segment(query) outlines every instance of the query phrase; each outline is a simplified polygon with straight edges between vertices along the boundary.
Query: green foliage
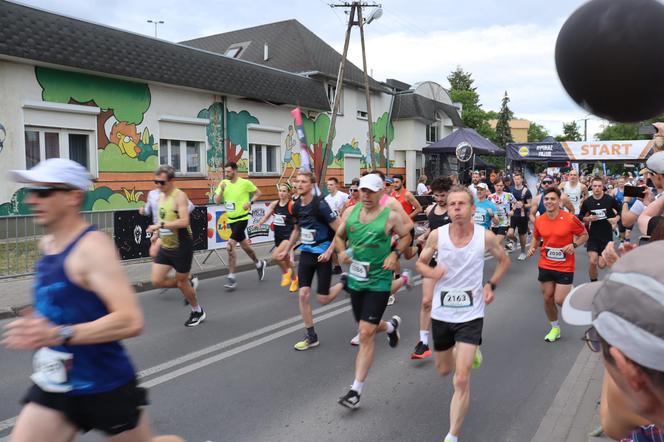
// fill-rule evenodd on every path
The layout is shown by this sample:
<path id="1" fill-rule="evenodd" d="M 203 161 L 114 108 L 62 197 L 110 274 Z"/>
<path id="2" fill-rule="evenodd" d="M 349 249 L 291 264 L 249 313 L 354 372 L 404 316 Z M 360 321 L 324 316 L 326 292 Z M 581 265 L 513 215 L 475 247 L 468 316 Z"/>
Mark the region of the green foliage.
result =
<path id="1" fill-rule="evenodd" d="M 314 121 L 309 118 L 303 118 L 303 124 L 306 141 L 308 145 L 321 143 L 326 144 L 330 126 L 330 117 L 326 114 L 319 114 Z"/>
<path id="2" fill-rule="evenodd" d="M 530 124 L 528 131 L 528 142 L 538 142 L 549 136 L 548 131 L 541 125 L 534 122 Z"/>
<path id="3" fill-rule="evenodd" d="M 61 103 L 69 103 L 71 99 L 81 103 L 86 103 L 92 101 L 103 110 L 112 110 L 116 120 L 133 124 L 140 124 L 143 120 L 144 114 L 150 106 L 151 96 L 148 86 L 144 84 L 74 72 L 63 71 L 42 67 L 36 67 L 35 72 L 37 80 L 42 88 L 42 100 Z"/>
<path id="4" fill-rule="evenodd" d="M 502 100 L 500 112 L 499 111 L 496 127 L 496 143 L 501 147 L 505 148 L 508 143 L 512 143 L 513 139 L 509 122 L 514 117 L 513 113 L 509 108 L 508 103 L 510 101 L 506 90 Z"/>
<path id="5" fill-rule="evenodd" d="M 358 147 L 354 147 L 353 145 L 346 143 L 341 146 L 338 150 L 336 155 L 334 157 L 335 161 L 342 165 L 344 162 L 344 158 L 346 154 L 358 155 L 362 155 L 361 151 Z"/>
<path id="6" fill-rule="evenodd" d="M 374 140 L 380 142 L 383 137 L 388 144 L 392 142 L 394 138 L 394 126 L 390 120 L 387 112 L 384 112 L 382 116 L 373 124 L 372 128 Z"/>
<path id="7" fill-rule="evenodd" d="M 209 167 L 213 169 L 217 169 L 221 168 L 224 162 L 224 121 L 223 117 L 224 107 L 223 103 L 216 102 L 206 109 L 199 111 L 197 117 L 202 118 L 209 119 L 210 122 L 206 128 L 208 143 L 210 147 L 207 152 L 207 162 Z"/>
<path id="8" fill-rule="evenodd" d="M 152 150 L 154 153 L 147 156 L 144 161 L 140 161 L 140 156 L 143 152 L 144 147 L 139 143 L 142 150 L 138 158 L 132 158 L 122 153 L 117 145 L 113 143 L 109 143 L 105 149 L 100 149 L 98 154 L 99 162 L 99 170 L 102 172 L 151 172 L 155 170 L 159 167 L 159 160 L 156 151 Z M 152 144 L 148 147 L 152 149 Z"/>
<path id="9" fill-rule="evenodd" d="M 83 211 L 92 211 L 94 205 L 96 201 L 101 200 L 107 200 L 113 195 L 113 191 L 107 187 L 100 187 L 86 193 L 86 197 L 81 209 Z"/>
<path id="10" fill-rule="evenodd" d="M 600 133 L 595 134 L 596 138 L 601 141 L 618 140 L 634 140 L 642 138 L 638 133 L 639 123 L 615 123 L 607 125 Z"/>
<path id="11" fill-rule="evenodd" d="M 114 193 L 106 199 L 99 199 L 94 202 L 92 208 L 93 211 L 108 211 L 124 209 L 138 209 L 146 204 L 142 201 L 128 201 L 125 196 L 119 193 Z"/>
<path id="12" fill-rule="evenodd" d="M 582 141 L 584 136 L 580 133 L 580 129 L 576 121 L 573 121 L 569 123 L 563 123 L 563 134 L 555 137 L 557 141 Z"/>
<path id="13" fill-rule="evenodd" d="M 228 135 L 232 144 L 241 146 L 244 151 L 248 150 L 247 131 L 247 126 L 250 124 L 259 124 L 259 120 L 247 111 L 245 110 L 238 113 L 233 111 L 227 113 Z"/>
<path id="14" fill-rule="evenodd" d="M 11 198 L 9 202 L 0 205 L 0 216 L 8 216 L 27 215 L 31 214 L 31 207 L 24 202 L 27 192 L 27 188 L 21 188 L 14 193 Z"/>
<path id="15" fill-rule="evenodd" d="M 472 74 L 463 70 L 461 66 L 457 66 L 456 70 L 451 73 L 447 78 L 448 81 L 452 90 L 457 90 L 474 91 L 477 89 L 473 85 L 474 81 L 472 78 Z"/>
<path id="16" fill-rule="evenodd" d="M 487 121 L 495 116 L 495 112 L 488 112 L 483 110 L 479 99 L 479 95 L 473 85 L 474 81 L 471 73 L 464 71 L 459 65 L 456 70 L 447 77 L 451 87 L 449 92 L 452 102 L 461 103 L 462 107 L 461 117 L 464 125 L 466 127 L 475 129 L 479 134 L 494 142 L 496 138 L 495 132 Z"/>

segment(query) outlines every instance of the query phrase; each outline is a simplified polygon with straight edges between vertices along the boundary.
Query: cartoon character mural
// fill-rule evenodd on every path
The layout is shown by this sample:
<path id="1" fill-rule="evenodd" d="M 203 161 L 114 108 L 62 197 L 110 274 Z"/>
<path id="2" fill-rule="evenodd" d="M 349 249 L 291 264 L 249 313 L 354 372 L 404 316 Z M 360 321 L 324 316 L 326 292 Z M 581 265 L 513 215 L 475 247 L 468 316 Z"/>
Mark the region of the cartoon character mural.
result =
<path id="1" fill-rule="evenodd" d="M 307 117 L 303 117 L 303 123 L 306 139 L 309 146 L 309 155 L 313 160 L 315 171 L 319 171 L 322 165 L 324 152 L 330 127 L 330 117 L 326 114 L 320 114 L 314 119 Z M 332 151 L 328 157 L 328 167 L 333 164 L 334 158 Z"/>
<path id="2" fill-rule="evenodd" d="M 300 153 L 300 144 L 295 133 L 294 129 L 294 125 L 290 124 L 288 127 L 287 135 L 286 135 L 284 143 L 285 148 L 284 157 L 283 161 L 284 165 L 290 165 L 295 168 L 299 168 L 301 164 Z"/>
<path id="3" fill-rule="evenodd" d="M 5 127 L 1 124 L 0 125 L 0 152 L 1 154 L 4 148 L 4 142 L 6 139 L 6 131 Z"/>

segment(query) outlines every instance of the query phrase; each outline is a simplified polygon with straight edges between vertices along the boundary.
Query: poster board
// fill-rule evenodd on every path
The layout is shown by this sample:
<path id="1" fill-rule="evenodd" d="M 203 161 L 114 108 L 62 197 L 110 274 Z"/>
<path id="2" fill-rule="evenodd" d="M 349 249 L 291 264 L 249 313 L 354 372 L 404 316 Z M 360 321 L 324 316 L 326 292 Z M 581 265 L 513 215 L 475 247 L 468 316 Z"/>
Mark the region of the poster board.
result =
<path id="1" fill-rule="evenodd" d="M 224 205 L 215 205 L 213 206 L 207 206 L 207 250 L 213 250 L 226 248 L 231 232 L 230 225 L 227 218 Z M 274 241 L 274 230 L 272 225 L 273 217 L 270 217 L 264 225 L 260 226 L 257 225 L 258 221 L 264 216 L 270 203 L 268 202 L 255 202 L 252 206 L 247 227 L 247 236 L 252 244 L 256 244 L 266 242 Z"/>

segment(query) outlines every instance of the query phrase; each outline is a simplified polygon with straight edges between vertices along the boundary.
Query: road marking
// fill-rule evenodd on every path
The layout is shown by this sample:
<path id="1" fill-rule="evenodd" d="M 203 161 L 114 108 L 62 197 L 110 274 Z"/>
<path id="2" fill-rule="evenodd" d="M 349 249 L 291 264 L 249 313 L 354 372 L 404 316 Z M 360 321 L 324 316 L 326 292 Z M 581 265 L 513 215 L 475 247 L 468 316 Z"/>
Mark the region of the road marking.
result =
<path id="1" fill-rule="evenodd" d="M 3 432 L 4 430 L 12 428 L 15 424 L 18 416 L 2 421 L 0 421 L 0 432 Z M 9 438 L 2 438 L 0 441 L 3 441 Z"/>

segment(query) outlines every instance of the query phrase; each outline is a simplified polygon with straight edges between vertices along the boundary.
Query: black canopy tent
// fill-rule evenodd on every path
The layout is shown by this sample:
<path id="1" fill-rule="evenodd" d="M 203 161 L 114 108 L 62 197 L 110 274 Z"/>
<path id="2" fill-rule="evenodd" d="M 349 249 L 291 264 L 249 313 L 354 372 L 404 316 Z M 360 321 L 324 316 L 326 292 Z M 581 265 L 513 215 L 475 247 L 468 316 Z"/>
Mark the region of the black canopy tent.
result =
<path id="1" fill-rule="evenodd" d="M 432 177 L 457 174 L 461 182 L 465 182 L 470 170 L 474 168 L 485 168 L 490 167 L 476 155 L 487 155 L 501 157 L 505 157 L 505 151 L 500 148 L 479 134 L 474 129 L 466 128 L 461 128 L 444 138 L 423 148 L 422 151 L 425 156 L 425 168 L 427 176 Z M 465 142 L 472 147 L 472 157 L 467 161 L 463 162 L 459 161 L 456 155 L 457 147 Z"/>

